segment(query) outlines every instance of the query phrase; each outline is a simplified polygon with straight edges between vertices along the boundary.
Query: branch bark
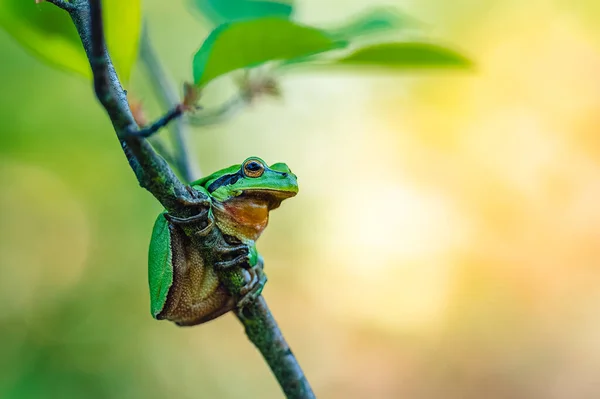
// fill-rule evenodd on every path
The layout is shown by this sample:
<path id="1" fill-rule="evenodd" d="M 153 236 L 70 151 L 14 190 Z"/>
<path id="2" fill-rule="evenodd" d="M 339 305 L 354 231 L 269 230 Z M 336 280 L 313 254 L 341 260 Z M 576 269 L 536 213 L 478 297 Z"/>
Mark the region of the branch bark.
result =
<path id="1" fill-rule="evenodd" d="M 288 399 L 314 399 L 315 397 L 310 385 L 288 344 L 285 340 L 263 297 L 259 296 L 256 301 L 246 306 L 235 314 L 244 326 L 248 337 L 261 353 L 267 362 L 285 394 Z"/>
<path id="2" fill-rule="evenodd" d="M 164 159 L 157 154 L 141 132 L 134 119 L 124 91 L 119 80 L 106 48 L 100 0 L 75 0 L 69 3 L 68 10 L 80 36 L 90 62 L 94 78 L 94 86 L 97 97 L 109 116 L 124 152 L 141 186 L 150 191 L 173 216 L 184 218 L 190 217 L 200 213 L 189 204 L 202 204 L 200 195 L 180 181 Z M 236 312 L 238 318 L 244 326 L 248 337 L 260 351 L 289 399 L 311 399 L 316 397 L 261 295 L 257 300 Z M 157 129 L 167 124 L 159 121 Z M 223 284 L 234 286 L 233 282 L 224 281 Z M 168 121 L 173 120 L 176 115 L 167 116 Z M 60 6 L 61 1 L 55 0 L 52 2 Z"/>

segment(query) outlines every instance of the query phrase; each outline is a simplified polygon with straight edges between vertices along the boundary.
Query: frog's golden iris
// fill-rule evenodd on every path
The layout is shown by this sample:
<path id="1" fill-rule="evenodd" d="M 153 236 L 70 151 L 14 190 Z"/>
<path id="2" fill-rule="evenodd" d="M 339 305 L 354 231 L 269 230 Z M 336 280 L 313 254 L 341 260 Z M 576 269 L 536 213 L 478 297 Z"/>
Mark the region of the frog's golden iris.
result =
<path id="1" fill-rule="evenodd" d="M 250 158 L 244 162 L 243 167 L 244 174 L 248 177 L 255 178 L 261 177 L 265 170 L 265 166 L 260 159 L 256 158 Z"/>

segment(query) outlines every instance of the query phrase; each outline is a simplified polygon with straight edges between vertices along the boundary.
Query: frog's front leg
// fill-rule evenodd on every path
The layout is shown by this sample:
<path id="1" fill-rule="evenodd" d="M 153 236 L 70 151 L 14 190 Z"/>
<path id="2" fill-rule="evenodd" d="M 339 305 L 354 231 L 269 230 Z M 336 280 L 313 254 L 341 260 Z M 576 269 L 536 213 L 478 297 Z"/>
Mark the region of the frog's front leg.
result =
<path id="1" fill-rule="evenodd" d="M 252 267 L 253 255 L 253 249 L 235 238 L 235 237 L 223 235 L 216 226 L 212 213 L 207 209 L 196 215 L 186 218 L 179 218 L 165 213 L 165 217 L 172 223 L 181 227 L 189 236 L 201 240 L 203 246 L 207 248 L 207 252 L 211 252 L 212 262 L 215 269 L 226 269 L 236 267 L 246 269 Z"/>
<path id="2" fill-rule="evenodd" d="M 204 236 L 208 234 L 211 231 L 215 224 L 214 219 L 210 213 L 210 208 L 203 209 L 197 214 L 193 216 L 185 218 L 181 218 L 173 216 L 165 212 L 165 218 L 174 224 L 179 225 L 182 229 L 187 230 L 193 229 L 195 235 Z"/>
<path id="3" fill-rule="evenodd" d="M 209 193 L 204 190 L 200 189 L 196 189 L 188 185 L 186 189 L 190 196 L 186 198 L 182 196 L 178 198 L 178 202 L 184 207 L 190 208 L 191 207 L 195 207 L 207 209 L 211 207 L 211 202 Z"/>

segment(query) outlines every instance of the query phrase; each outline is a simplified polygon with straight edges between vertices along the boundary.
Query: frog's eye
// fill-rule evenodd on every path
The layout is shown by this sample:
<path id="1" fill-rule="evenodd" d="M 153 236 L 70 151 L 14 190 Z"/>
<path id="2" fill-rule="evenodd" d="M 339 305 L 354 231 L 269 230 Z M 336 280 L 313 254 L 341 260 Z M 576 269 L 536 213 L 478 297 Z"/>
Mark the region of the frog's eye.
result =
<path id="1" fill-rule="evenodd" d="M 265 167 L 260 161 L 253 159 L 249 159 L 244 163 L 243 168 L 244 174 L 249 177 L 253 178 L 257 178 L 263 175 L 264 171 L 265 171 Z"/>

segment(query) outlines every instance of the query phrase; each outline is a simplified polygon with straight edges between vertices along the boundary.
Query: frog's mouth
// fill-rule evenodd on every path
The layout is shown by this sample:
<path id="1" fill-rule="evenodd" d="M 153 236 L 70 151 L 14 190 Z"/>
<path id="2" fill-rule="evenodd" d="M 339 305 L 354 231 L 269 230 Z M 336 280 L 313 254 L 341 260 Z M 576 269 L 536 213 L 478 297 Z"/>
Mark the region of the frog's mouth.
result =
<path id="1" fill-rule="evenodd" d="M 253 189 L 251 190 L 244 190 L 241 195 L 237 197 L 246 201 L 251 201 L 255 203 L 267 205 L 268 209 L 270 210 L 278 208 L 283 200 L 290 198 L 296 195 L 298 193 L 295 191 L 272 190 L 268 189 Z"/>

